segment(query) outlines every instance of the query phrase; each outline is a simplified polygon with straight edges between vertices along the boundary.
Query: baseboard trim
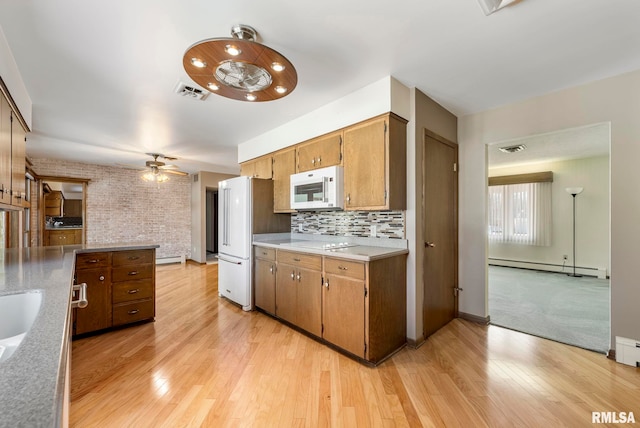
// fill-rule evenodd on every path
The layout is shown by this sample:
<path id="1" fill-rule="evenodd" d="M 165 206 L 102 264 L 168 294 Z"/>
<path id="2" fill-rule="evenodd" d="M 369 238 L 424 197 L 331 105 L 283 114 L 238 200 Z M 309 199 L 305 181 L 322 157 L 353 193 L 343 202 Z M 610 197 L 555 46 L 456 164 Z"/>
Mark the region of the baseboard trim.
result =
<path id="1" fill-rule="evenodd" d="M 470 314 L 463 312 L 458 312 L 458 317 L 471 322 L 483 325 L 488 325 L 490 322 L 490 316 L 483 317 L 476 315 Z"/>
<path id="2" fill-rule="evenodd" d="M 611 360 L 616 361 L 616 350 L 614 349 L 609 349 L 607 353 L 606 357 Z"/>
<path id="3" fill-rule="evenodd" d="M 532 270 L 548 272 L 563 273 L 567 274 L 572 272 L 572 266 L 562 265 L 549 263 L 514 260 L 494 258 L 488 258 L 488 264 L 495 266 L 508 267 Z M 576 267 L 576 273 L 585 276 L 589 276 L 596 277 L 600 279 L 608 279 L 607 270 L 603 268 L 583 267 Z"/>
<path id="4" fill-rule="evenodd" d="M 418 348 L 426 342 L 427 341 L 423 338 L 425 337 L 421 337 L 417 339 L 416 340 L 407 338 L 406 340 L 407 342 L 407 347 L 409 347 L 413 349 L 417 349 Z"/>
<path id="5" fill-rule="evenodd" d="M 156 264 L 162 264 L 181 263 L 185 263 L 185 255 L 180 255 L 182 256 L 168 257 L 156 258 Z"/>

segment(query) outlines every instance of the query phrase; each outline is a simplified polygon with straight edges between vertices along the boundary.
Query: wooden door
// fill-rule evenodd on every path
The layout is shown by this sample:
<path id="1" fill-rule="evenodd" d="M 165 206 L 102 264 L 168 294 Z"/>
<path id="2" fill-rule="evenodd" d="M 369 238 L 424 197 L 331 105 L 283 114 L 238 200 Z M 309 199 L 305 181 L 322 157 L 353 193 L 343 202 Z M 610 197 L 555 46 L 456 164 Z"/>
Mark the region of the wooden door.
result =
<path id="1" fill-rule="evenodd" d="M 12 170 L 11 167 L 11 110 L 9 104 L 1 94 L 0 97 L 0 203 L 11 204 L 11 193 L 10 195 L 11 185 Z"/>
<path id="2" fill-rule="evenodd" d="M 365 307 L 364 282 L 340 276 L 327 274 L 325 280 L 325 285 L 322 292 L 323 332 L 323 338 L 355 355 L 364 358 L 365 334 Z"/>
<path id="3" fill-rule="evenodd" d="M 423 266 L 424 270 L 424 302 L 423 306 L 424 330 L 424 337 L 428 337 L 455 317 L 457 313 L 457 175 L 457 145 L 425 130 L 424 140 L 423 174 L 423 198 L 424 252 Z"/>
<path id="4" fill-rule="evenodd" d="M 387 163 L 386 146 L 386 118 L 379 118 L 349 128 L 344 131 L 344 177 L 345 209 L 374 209 L 386 206 L 386 167 Z"/>
<path id="5" fill-rule="evenodd" d="M 270 179 L 272 178 L 272 159 L 270 155 L 264 156 L 255 160 L 255 165 L 254 176 L 255 178 Z"/>
<path id="6" fill-rule="evenodd" d="M 255 306 L 260 308 L 269 313 L 275 315 L 276 302 L 275 299 L 276 294 L 275 285 L 275 262 L 261 259 L 255 259 Z"/>
<path id="7" fill-rule="evenodd" d="M 296 268 L 288 264 L 277 263 L 276 280 L 276 306 L 275 310 L 276 316 L 296 325 L 296 301 L 298 282 L 296 279 Z"/>
<path id="8" fill-rule="evenodd" d="M 293 147 L 292 149 L 284 150 L 278 152 L 273 155 L 274 206 L 274 212 L 292 212 L 290 201 L 290 175 L 295 173 L 296 151 Z"/>
<path id="9" fill-rule="evenodd" d="M 299 268 L 296 276 L 297 282 L 297 320 L 296 325 L 305 330 L 319 337 L 321 336 L 322 320 L 321 315 L 321 297 L 322 275 L 320 271 L 302 268 Z"/>
<path id="10" fill-rule="evenodd" d="M 88 306 L 84 308 L 77 308 L 75 334 L 80 334 L 104 329 L 112 326 L 112 303 L 111 292 L 110 269 L 107 267 L 96 269 L 76 270 L 76 284 L 87 283 L 87 294 Z"/>
<path id="11" fill-rule="evenodd" d="M 342 131 L 339 131 L 316 138 L 306 143 L 299 145 L 297 149 L 298 162 L 297 167 L 297 172 L 302 172 L 335 165 L 340 165 L 342 161 Z"/>

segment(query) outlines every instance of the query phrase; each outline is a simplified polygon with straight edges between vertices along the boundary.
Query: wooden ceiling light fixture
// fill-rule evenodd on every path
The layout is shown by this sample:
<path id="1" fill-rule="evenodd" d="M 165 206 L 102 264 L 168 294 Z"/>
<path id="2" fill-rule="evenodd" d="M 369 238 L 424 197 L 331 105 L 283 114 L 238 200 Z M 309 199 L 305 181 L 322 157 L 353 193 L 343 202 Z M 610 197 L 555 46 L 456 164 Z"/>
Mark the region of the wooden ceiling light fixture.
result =
<path id="1" fill-rule="evenodd" d="M 183 66 L 188 75 L 199 85 L 215 94 L 242 101 L 271 101 L 284 97 L 293 91 L 297 84 L 297 74 L 293 64 L 278 52 L 255 41 L 257 37 L 257 31 L 248 25 L 236 25 L 231 28 L 232 38 L 215 38 L 203 40 L 189 47 L 183 56 Z"/>

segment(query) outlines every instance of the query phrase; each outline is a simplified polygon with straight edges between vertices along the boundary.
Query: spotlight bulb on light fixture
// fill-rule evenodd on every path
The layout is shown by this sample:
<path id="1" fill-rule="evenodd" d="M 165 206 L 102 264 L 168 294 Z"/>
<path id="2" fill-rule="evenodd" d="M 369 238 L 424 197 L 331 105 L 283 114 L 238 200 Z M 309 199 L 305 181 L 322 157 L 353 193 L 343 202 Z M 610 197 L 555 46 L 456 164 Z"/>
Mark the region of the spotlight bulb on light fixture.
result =
<path id="1" fill-rule="evenodd" d="M 565 189 L 567 193 L 572 194 L 570 195 L 575 196 L 578 194 L 582 193 L 583 190 L 585 190 L 581 187 L 569 187 Z"/>

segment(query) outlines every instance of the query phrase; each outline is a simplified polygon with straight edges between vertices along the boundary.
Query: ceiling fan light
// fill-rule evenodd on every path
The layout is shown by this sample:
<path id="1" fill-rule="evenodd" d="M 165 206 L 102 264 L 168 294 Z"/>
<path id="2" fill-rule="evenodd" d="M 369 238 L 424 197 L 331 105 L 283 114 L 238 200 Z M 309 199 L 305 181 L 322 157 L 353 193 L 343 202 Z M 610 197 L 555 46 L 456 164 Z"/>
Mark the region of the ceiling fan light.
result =
<path id="1" fill-rule="evenodd" d="M 282 64 L 278 62 L 273 62 L 271 65 L 271 67 L 274 71 L 279 72 L 283 71 L 285 68 L 286 67 Z"/>
<path id="2" fill-rule="evenodd" d="M 219 85 L 210 82 L 207 86 L 209 90 L 215 91 L 219 90 Z"/>
<path id="3" fill-rule="evenodd" d="M 282 94 L 283 94 L 287 92 L 287 88 L 283 86 L 276 86 L 275 89 L 277 93 Z"/>
<path id="4" fill-rule="evenodd" d="M 249 101 L 254 101 L 258 98 L 257 97 L 256 95 L 252 93 L 249 93 L 245 95 L 245 98 Z"/>
<path id="5" fill-rule="evenodd" d="M 199 68 L 203 68 L 207 65 L 205 61 L 195 57 L 191 59 L 192 66 L 193 65 Z"/>
<path id="6" fill-rule="evenodd" d="M 236 56 L 243 52 L 242 51 L 241 49 L 234 45 L 232 45 L 230 44 L 225 46 L 225 50 L 229 55 Z"/>

